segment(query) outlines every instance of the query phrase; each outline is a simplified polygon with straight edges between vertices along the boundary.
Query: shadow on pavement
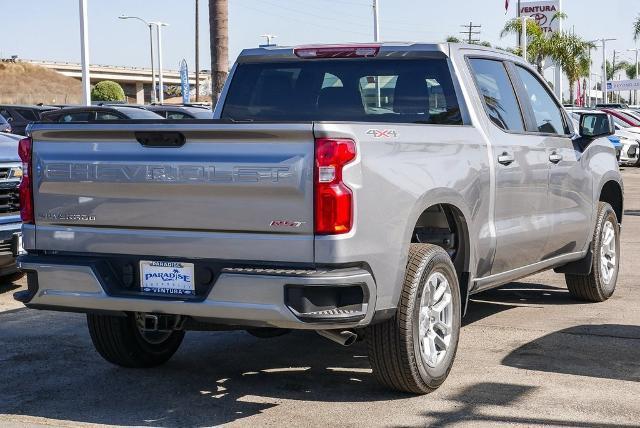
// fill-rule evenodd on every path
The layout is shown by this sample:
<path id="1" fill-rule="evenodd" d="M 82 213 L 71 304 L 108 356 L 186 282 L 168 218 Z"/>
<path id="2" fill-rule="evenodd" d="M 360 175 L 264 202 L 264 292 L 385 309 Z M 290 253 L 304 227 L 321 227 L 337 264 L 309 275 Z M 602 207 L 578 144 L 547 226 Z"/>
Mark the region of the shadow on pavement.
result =
<path id="1" fill-rule="evenodd" d="M 561 330 L 539 338 L 516 349 L 503 359 L 502 364 L 523 369 L 629 381 L 640 382 L 640 326 L 611 324 L 601 325 L 581 325 Z"/>
<path id="2" fill-rule="evenodd" d="M 447 399 L 458 403 L 453 411 L 431 411 L 423 414 L 429 419 L 429 425 L 442 427 L 456 424 L 460 422 L 481 423 L 499 425 L 514 424 L 527 426 L 536 425 L 542 425 L 580 427 L 591 427 L 595 425 L 602 427 L 618 427 L 627 425 L 588 422 L 573 420 L 567 420 L 539 417 L 502 416 L 493 414 L 492 406 L 516 408 L 522 399 L 536 391 L 537 387 L 533 386 L 504 383 L 483 382 L 469 386 L 459 393 Z"/>
<path id="3" fill-rule="evenodd" d="M 463 325 L 468 325 L 498 313 L 525 305 L 527 306 L 536 305 L 566 305 L 581 304 L 578 301 L 572 300 L 567 289 L 562 287 L 556 287 L 543 284 L 520 282 L 514 282 L 505 285 L 499 288 L 475 294 L 471 297 L 465 318 L 463 320 Z"/>
<path id="4" fill-rule="evenodd" d="M 219 425 L 258 414 L 287 400 L 330 402 L 372 402 L 404 398 L 408 395 L 389 392 L 377 384 L 371 373 L 364 343 L 359 343 L 344 349 L 311 332 L 298 332 L 272 339 L 257 339 L 243 332 L 205 333 L 189 332 L 182 347 L 170 362 L 159 368 L 143 370 L 117 368 L 103 361 L 92 348 L 82 316 L 28 312 L 3 316 L 0 325 L 0 369 L 4 376 L 0 386 L 0 414 L 25 415 L 59 420 L 115 425 L 192 426 Z M 12 327 L 26 330 L 34 326 L 38 331 L 17 331 L 7 334 Z M 46 323 L 52 326 L 50 333 L 45 327 Z"/>
<path id="5" fill-rule="evenodd" d="M 378 402 L 407 398 L 407 395 L 390 392 L 379 386 L 371 373 L 364 342 L 348 348 L 341 348 L 312 332 L 296 332 L 281 337 L 260 340 L 242 332 L 199 333 L 189 332 L 181 349 L 169 363 L 161 367 L 147 370 L 122 369 L 104 362 L 93 350 L 82 315 L 22 310 L 18 312 L 0 314 L 0 414 L 24 415 L 55 420 L 114 425 L 190 426 L 217 425 L 247 418 L 289 401 L 324 402 Z M 504 359 L 504 364 L 516 367 L 639 381 L 640 347 L 627 337 L 640 338 L 639 326 L 584 326 L 552 334 L 521 347 Z M 470 305 L 467 324 L 522 304 L 572 304 L 565 289 L 530 283 L 512 283 L 500 289 L 476 295 Z M 474 419 L 500 423 L 506 420 L 477 413 L 483 404 L 508 405 L 529 393 L 535 387 L 495 383 L 483 383 L 472 387 L 455 399 L 464 404 L 452 412 L 430 413 L 442 424 L 452 421 Z M 561 421 L 523 418 L 509 422 L 566 425 Z M 580 421 L 574 421 L 567 425 L 584 426 Z M 612 338 L 612 331 L 624 338 Z M 600 331 L 605 337 L 595 336 Z"/>

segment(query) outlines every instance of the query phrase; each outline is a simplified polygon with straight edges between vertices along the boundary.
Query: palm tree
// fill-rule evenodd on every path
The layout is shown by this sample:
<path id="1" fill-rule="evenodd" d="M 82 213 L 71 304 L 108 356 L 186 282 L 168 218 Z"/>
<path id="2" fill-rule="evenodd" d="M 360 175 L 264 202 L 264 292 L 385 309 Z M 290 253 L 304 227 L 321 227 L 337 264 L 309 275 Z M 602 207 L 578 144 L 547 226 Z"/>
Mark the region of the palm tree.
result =
<path id="1" fill-rule="evenodd" d="M 640 40 L 640 16 L 639 14 L 633 25 L 634 42 Z"/>
<path id="2" fill-rule="evenodd" d="M 615 63 L 615 66 L 610 62 L 607 59 L 606 64 L 606 77 L 608 81 L 613 80 L 614 80 L 614 78 L 615 74 L 626 69 L 629 64 L 627 62 L 623 61 Z"/>
<path id="3" fill-rule="evenodd" d="M 532 20 L 526 20 L 526 32 L 528 37 L 527 50 L 527 58 L 536 66 L 538 73 L 543 74 L 544 62 L 547 57 L 552 57 L 556 54 L 555 50 L 557 47 L 552 42 L 551 37 L 547 36 L 540 25 L 536 22 Z M 511 35 L 520 34 L 522 30 L 522 21 L 518 19 L 507 21 L 500 34 L 501 38 Z M 559 12 L 554 15 L 553 19 L 564 19 L 568 16 L 563 12 Z M 517 54 L 521 54 L 519 46 L 515 51 Z"/>
<path id="4" fill-rule="evenodd" d="M 636 78 L 637 76 L 636 69 L 636 65 L 637 64 L 633 63 L 631 64 L 627 64 L 624 70 L 627 77 L 627 78 L 631 80 Z M 631 101 L 633 92 L 629 90 L 629 98 Z M 636 104 L 637 102 L 637 97 L 634 97 L 634 99 L 633 103 Z M 637 96 L 637 92 L 635 92 L 635 96 L 636 94 Z"/>
<path id="5" fill-rule="evenodd" d="M 550 57 L 560 64 L 569 81 L 570 93 L 570 103 L 573 104 L 574 100 L 574 83 L 582 77 L 588 76 L 589 72 L 589 50 L 594 47 L 593 43 L 586 41 L 580 37 L 572 33 L 555 33 L 548 39 L 552 47 Z"/>
<path id="6" fill-rule="evenodd" d="M 527 19 L 526 32 L 528 37 L 527 56 L 536 67 L 539 73 L 542 73 L 544 64 L 544 60 L 549 54 L 547 39 L 542 28 L 535 22 Z M 522 31 L 522 21 L 518 19 L 514 19 L 507 22 L 500 33 L 500 37 L 503 38 L 510 35 L 520 34 Z M 514 50 L 516 54 L 521 55 L 520 46 Z"/>

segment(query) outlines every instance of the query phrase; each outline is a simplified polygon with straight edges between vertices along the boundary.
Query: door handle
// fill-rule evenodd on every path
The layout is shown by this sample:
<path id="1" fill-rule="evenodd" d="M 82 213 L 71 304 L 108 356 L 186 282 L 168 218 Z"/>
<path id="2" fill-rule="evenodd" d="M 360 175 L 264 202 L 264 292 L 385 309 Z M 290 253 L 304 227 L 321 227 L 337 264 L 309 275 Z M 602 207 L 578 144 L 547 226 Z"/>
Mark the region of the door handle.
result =
<path id="1" fill-rule="evenodd" d="M 549 159 L 552 163 L 556 164 L 562 160 L 563 158 L 563 156 L 555 152 L 554 152 L 549 155 Z"/>
<path id="2" fill-rule="evenodd" d="M 503 165 L 509 165 L 515 161 L 515 159 L 513 155 L 506 153 L 508 152 L 503 152 L 502 154 L 498 156 L 498 162 Z"/>

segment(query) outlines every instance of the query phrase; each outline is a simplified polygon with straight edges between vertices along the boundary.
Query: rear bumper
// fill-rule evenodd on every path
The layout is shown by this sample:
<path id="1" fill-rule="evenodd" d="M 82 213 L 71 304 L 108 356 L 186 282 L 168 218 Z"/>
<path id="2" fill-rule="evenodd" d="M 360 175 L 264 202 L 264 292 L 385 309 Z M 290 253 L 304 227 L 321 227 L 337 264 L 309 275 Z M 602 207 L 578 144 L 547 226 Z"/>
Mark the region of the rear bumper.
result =
<path id="1" fill-rule="evenodd" d="M 297 329 L 323 329 L 350 328 L 368 325 L 372 320 L 375 308 L 376 284 L 369 271 L 359 268 L 349 268 L 330 270 L 297 270 L 249 268 L 223 268 L 206 294 L 197 300 L 192 300 L 168 297 L 130 296 L 113 295 L 104 284 L 104 280 L 96 267 L 88 264 L 59 261 L 56 257 L 27 255 L 19 259 L 19 267 L 28 274 L 28 291 L 17 294 L 16 298 L 32 308 L 76 312 L 105 312 L 109 313 L 138 312 L 187 316 L 199 321 L 223 325 L 249 327 L 271 327 Z M 363 299 L 358 311 L 346 314 L 338 310 L 321 311 L 310 317 L 295 311 L 289 301 L 289 289 L 318 291 L 353 287 L 361 286 Z"/>

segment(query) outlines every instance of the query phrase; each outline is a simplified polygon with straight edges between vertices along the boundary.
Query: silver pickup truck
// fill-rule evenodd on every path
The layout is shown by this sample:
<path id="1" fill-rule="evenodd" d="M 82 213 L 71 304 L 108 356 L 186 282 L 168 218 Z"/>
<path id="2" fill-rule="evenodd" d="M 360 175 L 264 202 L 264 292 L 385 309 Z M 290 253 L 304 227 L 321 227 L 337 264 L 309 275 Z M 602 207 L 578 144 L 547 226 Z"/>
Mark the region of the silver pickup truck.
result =
<path id="1" fill-rule="evenodd" d="M 232 70 L 211 121 L 123 121 L 110 124 L 34 124 L 19 150 L 26 169 L 21 186 L 24 246 L 28 252 L 19 261 L 28 278 L 28 289 L 15 295 L 30 308 L 87 313 L 89 331 L 96 349 L 108 361 L 128 368 L 161 365 L 176 352 L 187 330 L 243 329 L 263 338 L 294 329 L 313 330 L 343 345 L 366 339 L 373 373 L 386 387 L 421 394 L 437 388 L 447 377 L 456 353 L 462 318 L 471 295 L 550 268 L 565 274 L 570 294 L 577 299 L 594 302 L 606 300 L 614 292 L 620 260 L 619 233 L 623 210 L 622 182 L 613 147 L 605 137 L 613 133 L 613 123 L 605 113 L 583 113 L 577 130 L 546 84 L 526 62 L 507 53 L 463 44 L 396 44 L 276 47 L 244 50 Z"/>

